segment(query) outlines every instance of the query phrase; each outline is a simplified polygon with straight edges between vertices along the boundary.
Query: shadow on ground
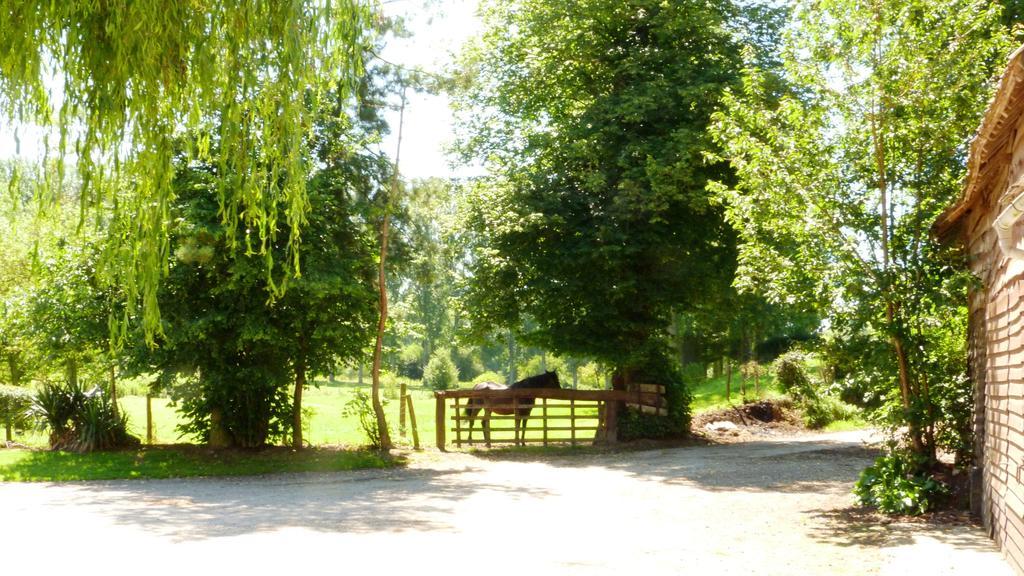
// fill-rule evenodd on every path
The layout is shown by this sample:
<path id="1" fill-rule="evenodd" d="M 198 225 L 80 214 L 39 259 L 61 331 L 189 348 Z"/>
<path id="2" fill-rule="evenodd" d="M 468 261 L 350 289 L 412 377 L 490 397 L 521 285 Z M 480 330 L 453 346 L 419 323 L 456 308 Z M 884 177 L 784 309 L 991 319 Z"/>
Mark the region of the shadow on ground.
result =
<path id="1" fill-rule="evenodd" d="M 472 470 L 375 470 L 345 473 L 301 474 L 238 478 L 89 482 L 51 485 L 55 489 L 71 492 L 61 498 L 77 506 L 94 509 L 121 524 L 131 525 L 179 541 L 232 536 L 294 527 L 325 532 L 348 533 L 423 531 L 445 531 L 449 529 L 452 504 L 483 492 L 505 493 L 515 498 L 544 498 L 544 490 L 530 490 L 493 483 L 466 484 L 459 476 Z"/>

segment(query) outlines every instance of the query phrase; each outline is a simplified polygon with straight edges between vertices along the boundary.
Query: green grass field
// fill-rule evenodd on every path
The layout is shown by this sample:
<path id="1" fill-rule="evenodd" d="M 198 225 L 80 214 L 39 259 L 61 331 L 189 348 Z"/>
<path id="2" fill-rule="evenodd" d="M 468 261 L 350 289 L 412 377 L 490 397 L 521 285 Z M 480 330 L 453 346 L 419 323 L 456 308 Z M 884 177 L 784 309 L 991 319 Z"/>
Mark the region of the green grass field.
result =
<path id="1" fill-rule="evenodd" d="M 176 429 L 182 418 L 166 398 L 153 398 L 154 445 L 135 450 L 81 455 L 41 450 L 0 450 L 0 481 L 49 480 L 82 480 L 128 478 L 151 478 L 213 475 L 242 475 L 275 472 L 344 470 L 395 465 L 396 461 L 357 449 L 367 442 L 356 418 L 343 415 L 345 406 L 359 388 L 355 383 L 323 383 L 306 391 L 303 405 L 313 414 L 306 424 L 306 440 L 317 449 L 296 453 L 282 447 L 258 451 L 211 451 L 194 445 L 196 438 L 180 436 Z M 729 399 L 726 394 L 726 377 L 710 378 L 693 391 L 693 414 L 743 402 L 744 396 L 738 377 L 734 377 Z M 435 445 L 435 399 L 432 391 L 416 387 L 408 390 L 413 400 L 421 446 L 428 447 Z M 568 417 L 570 410 L 567 401 L 550 400 L 547 410 L 550 417 L 548 440 L 561 443 L 571 438 L 571 431 L 550 428 L 569 427 Z M 399 445 L 412 446 L 411 418 L 407 415 L 405 435 L 399 434 L 399 404 L 396 390 L 385 390 L 384 397 L 394 442 Z M 130 431 L 141 439 L 145 438 L 145 396 L 129 395 L 120 398 L 120 406 L 128 414 Z M 764 377 L 758 392 L 751 381 L 746 388 L 746 399 L 776 398 L 783 395 L 772 377 Z M 492 422 L 492 440 L 511 440 L 512 417 L 495 416 Z M 576 406 L 577 427 L 596 427 L 598 422 L 596 408 Z M 15 441 L 36 448 L 46 448 L 46 435 L 42 431 L 16 436 Z M 450 399 L 446 407 L 448 447 L 455 444 L 454 426 L 466 427 L 466 422 L 455 424 L 453 407 Z M 831 423 L 825 430 L 838 431 L 862 428 L 867 425 L 860 418 Z M 542 440 L 544 436 L 536 419 L 525 435 L 528 440 Z M 593 436 L 594 431 L 582 431 L 575 437 L 585 445 Z M 483 440 L 478 421 L 474 429 L 474 440 Z M 534 419 L 542 414 L 543 407 L 534 408 Z"/>
<path id="2" fill-rule="evenodd" d="M 744 396 L 739 374 L 734 373 L 729 396 L 727 398 L 727 377 L 723 376 L 707 379 L 693 390 L 693 401 L 690 408 L 694 414 L 729 406 L 730 403 L 735 404 L 743 403 L 744 399 L 751 400 L 782 397 L 783 393 L 772 375 L 761 377 L 759 391 L 756 387 L 752 379 L 747 382 Z"/>
<path id="3" fill-rule="evenodd" d="M 215 451 L 196 446 L 154 446 L 131 450 L 82 454 L 39 450 L 0 450 L 0 481 L 62 481 L 246 475 L 289 472 L 321 472 L 398 466 L 402 461 L 369 451 L 318 449 L 297 452 L 284 448 L 272 448 L 255 451 Z"/>
<path id="4" fill-rule="evenodd" d="M 304 407 L 312 411 L 312 417 L 306 424 L 306 440 L 313 446 L 344 446 L 357 447 L 366 444 L 366 439 L 356 419 L 342 415 L 345 405 L 353 396 L 358 387 L 355 383 L 333 383 L 321 382 L 319 386 L 309 388 L 304 395 Z M 710 378 L 693 390 L 692 410 L 694 414 L 743 402 L 744 397 L 738 375 L 734 374 L 730 398 L 726 397 L 726 376 Z M 182 418 L 166 398 L 153 398 L 154 444 L 194 443 L 196 439 L 180 435 L 176 429 Z M 421 445 L 432 446 L 435 441 L 435 399 L 432 391 L 413 386 L 408 392 L 413 399 Z M 119 398 L 120 407 L 128 414 L 130 431 L 140 439 L 145 439 L 145 400 L 144 396 L 130 395 Z M 399 404 L 396 391 L 387 390 L 385 394 L 386 409 L 395 443 L 412 445 L 411 419 L 407 416 L 406 435 L 399 435 Z M 746 399 L 777 398 L 783 395 L 772 375 L 761 379 L 760 394 L 756 390 L 751 380 L 746 387 Z M 595 408 L 577 408 L 577 426 L 592 427 L 597 426 L 597 417 Z M 33 432 L 16 438 L 17 442 L 34 447 L 46 447 L 45 433 Z M 509 418 L 496 417 L 492 425 L 495 430 L 494 439 L 511 438 L 511 433 L 498 431 L 499 428 L 509 428 L 513 425 Z M 564 401 L 550 401 L 548 410 L 550 416 L 567 416 L 569 412 L 568 403 Z M 454 441 L 451 400 L 446 409 L 449 430 L 446 434 L 450 443 Z M 836 430 L 864 427 L 863 421 L 835 423 Z M 558 440 L 569 439 L 569 431 L 554 430 L 549 433 L 549 439 Z M 527 439 L 541 439 L 543 435 L 539 429 L 527 429 Z M 552 427 L 569 426 L 567 419 L 550 423 Z M 542 408 L 538 407 L 533 414 L 539 415 Z"/>

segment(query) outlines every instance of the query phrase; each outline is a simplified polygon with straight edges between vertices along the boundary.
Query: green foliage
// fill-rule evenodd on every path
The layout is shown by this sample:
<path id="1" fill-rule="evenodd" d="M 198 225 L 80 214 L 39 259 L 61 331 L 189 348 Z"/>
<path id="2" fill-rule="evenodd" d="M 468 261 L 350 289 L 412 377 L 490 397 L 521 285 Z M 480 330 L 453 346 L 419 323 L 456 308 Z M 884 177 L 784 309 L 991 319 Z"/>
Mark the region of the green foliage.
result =
<path id="1" fill-rule="evenodd" d="M 360 427 L 364 434 L 369 446 L 377 450 L 382 448 L 380 429 L 378 427 L 370 396 L 362 390 L 356 390 L 351 398 L 346 404 L 342 414 L 343 416 L 357 419 Z M 386 398 L 382 400 L 382 405 L 386 406 L 388 402 Z"/>
<path id="2" fill-rule="evenodd" d="M 919 452 L 934 458 L 942 422 L 965 422 L 964 403 L 937 399 L 960 397 L 952 391 L 962 384 L 964 341 L 959 335 L 966 318 L 963 304 L 969 281 L 954 251 L 937 243 L 929 231 L 938 214 L 959 196 L 964 170 L 964 141 L 975 130 L 991 94 L 994 78 L 1015 42 L 1000 20 L 1000 5 L 966 0 L 887 0 L 872 3 L 838 0 L 824 3 L 808 0 L 793 3 L 792 21 L 780 50 L 783 68 L 771 72 L 748 65 L 741 88 L 728 91 L 710 129 L 723 151 L 737 178 L 720 182 L 712 187 L 726 207 L 726 217 L 740 236 L 737 285 L 779 303 L 797 303 L 818 310 L 829 326 L 829 346 L 842 349 L 848 363 L 841 368 L 858 380 L 859 391 L 882 401 L 877 417 Z M 940 440 L 961 446 L 961 433 Z"/>
<path id="3" fill-rule="evenodd" d="M 59 137 L 48 139 L 47 160 L 57 157 L 60 168 L 54 184 L 61 183 L 65 156 L 72 152 L 82 184 L 81 205 L 111 214 L 96 218 L 109 221 L 112 227 L 104 274 L 116 284 L 128 288 L 130 309 L 141 305 L 147 335 L 159 332 L 156 290 L 170 255 L 167 247 L 175 168 L 175 135 L 185 132 L 205 135 L 188 148 L 188 157 L 220 166 L 225 177 L 217 191 L 229 242 L 255 249 L 267 257 L 264 272 L 272 289 L 280 288 L 280 276 L 272 279 L 272 244 L 282 227 L 288 230 L 286 270 L 297 272 L 300 225 L 310 213 L 306 193 L 309 152 L 306 139 L 325 93 L 332 88 L 350 92 L 361 69 L 364 41 L 372 12 L 365 3 L 352 0 L 255 4 L 247 2 L 171 3 L 156 0 L 110 5 L 81 0 L 34 4 L 4 0 L 0 10 L 6 17 L 0 49 L 0 112 L 9 119 L 52 127 Z M 50 83 L 53 76 L 61 78 L 60 96 L 54 98 Z"/>
<path id="4" fill-rule="evenodd" d="M 950 488 L 927 473 L 927 460 L 918 455 L 907 452 L 891 452 L 876 459 L 874 464 L 862 471 L 853 491 L 861 505 L 877 507 L 881 512 L 895 514 L 923 514 L 941 502 L 949 493 Z"/>
<path id="5" fill-rule="evenodd" d="M 101 453 L 81 454 L 23 450 L 0 450 L 0 481 L 82 481 L 99 480 L 228 476 L 238 476 L 295 472 L 329 472 L 373 468 L 385 468 L 400 465 L 399 461 L 376 452 L 354 451 L 331 449 L 312 449 L 299 451 L 280 449 L 257 451 L 211 451 L 182 446 L 149 446 L 136 450 L 123 450 Z"/>
<path id="6" fill-rule="evenodd" d="M 844 402 L 840 399 L 826 394 L 819 394 L 814 397 L 805 399 L 799 402 L 806 426 L 813 429 L 819 429 L 824 428 L 833 422 L 856 419 L 860 414 L 857 408 Z"/>
<path id="7" fill-rule="evenodd" d="M 493 371 L 488 371 L 480 374 L 473 378 L 471 382 L 475 385 L 484 382 L 493 382 L 501 384 L 505 384 L 505 378 L 503 375 Z"/>
<path id="8" fill-rule="evenodd" d="M 506 329 L 521 330 L 525 342 L 556 353 L 591 358 L 620 367 L 630 367 L 662 342 L 674 307 L 689 307 L 732 279 L 734 236 L 706 192 L 706 181 L 723 177 L 728 171 L 724 163 L 704 162 L 702 154 L 710 144 L 704 132 L 722 89 L 739 80 L 741 40 L 733 33 L 742 15 L 730 1 L 601 0 L 573 6 L 557 0 L 532 0 L 527 2 L 493 1 L 483 7 L 485 31 L 462 55 L 455 104 L 466 137 L 459 145 L 465 156 L 485 162 L 490 174 L 469 190 L 464 228 L 472 246 L 471 275 L 465 301 L 476 334 L 481 337 Z"/>
<path id="9" fill-rule="evenodd" d="M 423 384 L 428 388 L 434 390 L 444 390 L 457 387 L 459 380 L 459 372 L 451 358 L 449 351 L 442 349 L 435 352 L 428 363 L 424 372 Z"/>
<path id="10" fill-rule="evenodd" d="M 422 345 L 415 342 L 406 344 L 402 347 L 399 353 L 399 360 L 398 371 L 400 375 L 415 379 L 422 379 L 424 366 L 423 359 L 424 351 Z"/>
<path id="11" fill-rule="evenodd" d="M 213 414 L 220 414 L 220 425 L 233 446 L 255 447 L 283 439 L 294 418 L 286 386 L 303 375 L 327 372 L 338 362 L 349 362 L 362 357 L 376 315 L 373 276 L 372 236 L 353 222 L 360 208 L 349 195 L 353 185 L 368 186 L 381 174 L 366 174 L 361 167 L 338 160 L 319 172 L 308 187 L 310 205 L 315 209 L 303 227 L 302 277 L 293 279 L 286 294 L 270 302 L 263 276 L 265 257 L 231 249 L 230 232 L 220 223 L 217 170 L 211 166 L 195 166 L 180 170 L 174 186 L 180 192 L 173 208 L 177 223 L 171 237 L 175 258 L 159 296 L 164 315 L 164 335 L 157 350 L 137 349 L 138 371 L 159 370 L 169 382 L 174 374 L 192 375 L 186 386 L 171 390 L 189 420 L 181 430 L 209 441 L 214 430 Z M 283 238 L 271 245 L 275 256 L 282 259 L 289 248 Z"/>
<path id="12" fill-rule="evenodd" d="M 44 422 L 51 431 L 50 438 L 50 449 L 83 452 L 121 448 L 140 444 L 138 440 L 127 433 L 127 417 L 124 413 L 118 414 L 113 401 L 98 388 L 86 391 L 79 383 L 70 382 L 66 384 L 45 384 L 36 395 L 33 405 L 33 413 Z"/>
<path id="13" fill-rule="evenodd" d="M 835 421 L 857 418 L 860 413 L 855 406 L 850 405 L 823 389 L 823 383 L 815 383 L 805 370 L 809 359 L 804 353 L 797 351 L 790 351 L 777 358 L 774 364 L 776 380 L 784 391 L 795 401 L 801 410 L 807 427 L 815 429 L 823 428 Z"/>
<path id="14" fill-rule="evenodd" d="M 682 372 L 666 355 L 653 355 L 645 358 L 643 371 L 634 376 L 637 382 L 665 385 L 666 391 L 666 400 L 667 416 L 660 416 L 629 409 L 620 415 L 619 426 L 620 440 L 630 440 L 644 438 L 662 438 L 683 436 L 689 433 L 691 420 L 692 387 L 699 383 L 696 373 L 692 368 Z"/>
<path id="15" fill-rule="evenodd" d="M 783 391 L 799 400 L 804 398 L 817 396 L 817 392 L 805 369 L 807 358 L 802 352 L 790 351 L 777 358 L 774 364 L 776 379 Z"/>
<path id="16" fill-rule="evenodd" d="M 30 412 L 33 401 L 33 395 L 28 389 L 4 385 L 0 385 L 0 426 L 8 430 L 29 428 L 32 419 Z"/>

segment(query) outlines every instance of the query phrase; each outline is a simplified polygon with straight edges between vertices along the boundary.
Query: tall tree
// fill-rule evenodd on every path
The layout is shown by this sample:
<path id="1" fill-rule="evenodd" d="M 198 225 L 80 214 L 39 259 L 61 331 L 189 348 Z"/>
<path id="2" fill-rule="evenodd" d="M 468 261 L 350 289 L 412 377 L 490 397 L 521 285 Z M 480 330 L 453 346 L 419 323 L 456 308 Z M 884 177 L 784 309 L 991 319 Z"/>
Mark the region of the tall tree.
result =
<path id="1" fill-rule="evenodd" d="M 862 362 L 857 370 L 894 403 L 888 404 L 889 425 L 907 427 L 910 447 L 919 454 L 934 458 L 937 428 L 952 415 L 943 414 L 940 399 L 963 387 L 962 363 L 946 348 L 958 339 L 949 332 L 962 325 L 965 277 L 954 272 L 947 253 L 928 236 L 936 214 L 957 197 L 964 170 L 967 137 L 975 130 L 990 94 L 994 75 L 1012 46 L 998 4 L 973 0 L 831 0 L 797 2 L 782 52 L 789 91 L 781 94 L 754 66 L 748 69 L 743 88 L 729 94 L 712 130 L 739 178 L 737 185 L 718 185 L 718 193 L 728 206 L 727 217 L 741 237 L 738 284 L 781 302 L 802 301 L 820 308 L 835 333 L 849 343 L 867 344 L 856 356 Z"/>
<path id="2" fill-rule="evenodd" d="M 708 180 L 728 177 L 725 163 L 704 161 L 704 152 L 712 146 L 705 131 L 723 89 L 739 81 L 741 40 L 735 24 L 746 16 L 729 1 L 600 0 L 586 3 L 549 0 L 503 1 L 485 3 L 483 35 L 465 51 L 460 64 L 466 75 L 454 101 L 467 137 L 461 144 L 462 153 L 485 163 L 490 174 L 474 187 L 467 223 L 480 242 L 475 246 L 467 304 L 478 331 L 489 332 L 501 327 L 519 329 L 525 341 L 555 352 L 595 358 L 618 366 L 627 374 L 654 351 L 661 351 L 673 309 L 686 308 L 701 299 L 710 286 L 727 284 L 733 266 L 732 233 L 705 190 Z"/>
<path id="3" fill-rule="evenodd" d="M 234 178 L 217 186 L 228 243 L 249 242 L 246 246 L 268 256 L 283 222 L 291 233 L 282 273 L 272 277 L 274 258 L 266 258 L 264 273 L 272 289 L 298 267 L 298 238 L 309 209 L 305 189 L 309 172 L 307 138 L 320 101 L 328 89 L 352 89 L 361 67 L 362 46 L 371 16 L 369 4 L 356 0 L 277 2 L 95 2 L 88 0 L 25 3 L 19 0 L 1 0 L 0 9 L 0 113 L 9 119 L 53 128 L 48 158 L 73 152 L 82 184 L 81 205 L 111 212 L 130 233 L 113 235 L 102 275 L 129 289 L 129 310 L 141 303 L 147 335 L 158 330 L 157 286 L 168 261 L 169 212 L 173 197 L 175 139 L 180 133 L 216 134 L 218 147 L 201 137 L 188 155 L 215 165 Z M 234 232 L 252 229 L 258 234 L 235 236 Z M 62 90 L 51 90 L 57 77 Z"/>

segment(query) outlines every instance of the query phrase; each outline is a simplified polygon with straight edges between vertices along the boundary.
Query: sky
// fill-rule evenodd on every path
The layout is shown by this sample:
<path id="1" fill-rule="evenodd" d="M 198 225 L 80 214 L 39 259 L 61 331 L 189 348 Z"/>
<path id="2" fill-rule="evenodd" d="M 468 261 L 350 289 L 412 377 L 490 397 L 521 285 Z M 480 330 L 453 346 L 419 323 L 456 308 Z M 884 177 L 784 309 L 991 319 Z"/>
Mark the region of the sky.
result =
<path id="1" fill-rule="evenodd" d="M 457 51 L 465 41 L 481 30 L 481 24 L 476 15 L 478 0 L 436 0 L 429 2 L 422 0 L 394 0 L 383 5 L 388 15 L 400 15 L 406 18 L 407 26 L 414 35 L 410 38 L 390 41 L 381 55 L 390 62 L 409 67 L 418 67 L 428 72 L 441 73 L 451 54 Z M 410 94 L 406 108 L 399 170 L 405 178 L 469 176 L 480 172 L 478 168 L 453 169 L 444 154 L 444 148 L 455 137 L 446 95 Z M 395 153 L 398 128 L 398 113 L 394 112 L 388 118 L 393 133 L 383 142 L 384 151 L 393 157 Z"/>
<path id="2" fill-rule="evenodd" d="M 382 6 L 388 16 L 403 16 L 413 37 L 405 39 L 392 39 L 380 55 L 389 62 L 434 73 L 441 72 L 453 53 L 469 38 L 480 31 L 480 23 L 476 16 L 478 0 L 382 0 Z M 406 109 L 399 171 L 407 178 L 469 176 L 481 172 L 473 168 L 452 169 L 444 153 L 445 146 L 452 141 L 454 134 L 447 96 L 409 93 Z M 17 140 L 15 126 L 0 117 L 0 158 L 9 158 L 17 155 L 27 159 L 39 159 L 43 154 L 43 131 L 37 127 L 23 126 L 17 128 Z M 382 151 L 393 157 L 396 151 L 399 112 L 395 111 L 387 116 L 393 132 L 382 144 Z"/>

